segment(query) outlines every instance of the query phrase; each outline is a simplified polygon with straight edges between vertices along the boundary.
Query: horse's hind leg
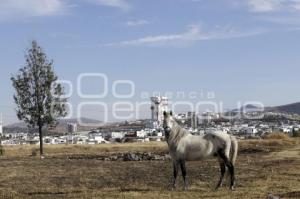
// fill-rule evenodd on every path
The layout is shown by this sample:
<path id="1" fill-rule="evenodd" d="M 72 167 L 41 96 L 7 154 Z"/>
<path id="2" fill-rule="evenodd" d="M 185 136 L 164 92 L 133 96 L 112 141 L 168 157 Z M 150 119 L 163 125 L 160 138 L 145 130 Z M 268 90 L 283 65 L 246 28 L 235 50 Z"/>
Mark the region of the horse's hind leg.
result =
<path id="1" fill-rule="evenodd" d="M 219 153 L 219 155 L 223 160 L 229 171 L 231 178 L 230 189 L 232 190 L 234 189 L 235 181 L 235 170 L 234 166 L 230 160 L 229 161 L 229 157 L 226 156 L 224 151 L 222 150 L 221 150 L 217 153 Z"/>
<path id="2" fill-rule="evenodd" d="M 219 181 L 216 187 L 216 190 L 222 186 L 223 182 L 223 180 L 226 170 L 225 162 L 220 158 L 219 157 L 219 161 L 221 174 Z"/>
<path id="3" fill-rule="evenodd" d="M 180 160 L 181 172 L 182 170 L 182 175 L 184 182 L 184 188 L 186 192 L 188 189 L 188 183 L 186 177 L 187 172 L 186 171 L 186 167 L 185 162 L 183 159 L 181 162 Z"/>
<path id="4" fill-rule="evenodd" d="M 178 165 L 179 165 L 177 161 L 173 161 L 173 176 L 172 185 L 172 189 L 175 189 L 176 185 L 176 181 L 178 173 Z"/>

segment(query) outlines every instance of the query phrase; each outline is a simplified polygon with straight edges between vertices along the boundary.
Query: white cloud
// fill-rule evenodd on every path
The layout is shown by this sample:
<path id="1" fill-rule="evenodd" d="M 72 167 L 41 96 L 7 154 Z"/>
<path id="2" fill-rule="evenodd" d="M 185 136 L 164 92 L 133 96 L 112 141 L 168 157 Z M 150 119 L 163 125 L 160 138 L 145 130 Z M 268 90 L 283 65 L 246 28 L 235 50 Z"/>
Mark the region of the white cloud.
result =
<path id="1" fill-rule="evenodd" d="M 96 4 L 110 7 L 114 7 L 119 8 L 125 11 L 127 11 L 131 9 L 131 7 L 129 3 L 128 3 L 124 0 L 83 0 L 85 1 Z"/>
<path id="2" fill-rule="evenodd" d="M 146 20 L 138 20 L 134 21 L 128 21 L 126 22 L 126 26 L 141 26 L 149 24 L 150 22 Z"/>
<path id="3" fill-rule="evenodd" d="M 300 0 L 295 0 L 295 2 L 293 6 L 292 7 L 297 10 L 300 10 Z"/>
<path id="4" fill-rule="evenodd" d="M 11 18 L 22 16 L 51 16 L 64 13 L 65 9 L 65 3 L 61 0 L 0 0 L 0 19 Z"/>
<path id="5" fill-rule="evenodd" d="M 79 5 L 70 0 L 0 0 L 0 20 L 4 20 L 18 18 L 27 17 L 50 16 L 54 16 L 67 13 L 68 10 L 75 7 L 78 7 Z M 82 2 L 87 3 L 103 6 L 114 7 L 119 8 L 126 11 L 132 7 L 124 0 L 81 0 Z"/>
<path id="6" fill-rule="evenodd" d="M 285 11 L 289 11 L 300 10 L 300 0 L 248 0 L 248 2 L 247 2 L 250 9 L 250 11 L 257 12 L 266 12 Z"/>
<path id="7" fill-rule="evenodd" d="M 251 11 L 258 12 L 267 12 L 274 11 L 280 9 L 281 5 L 281 3 L 277 0 L 278 1 L 270 0 L 249 0 L 248 3 L 250 7 Z"/>
<path id="8" fill-rule="evenodd" d="M 299 15 L 292 15 L 290 16 L 261 16 L 257 18 L 257 19 L 261 21 L 270 22 L 274 24 L 283 25 L 294 27 L 297 26 L 297 28 L 300 24 Z"/>
<path id="9" fill-rule="evenodd" d="M 181 33 L 173 34 L 168 34 L 153 36 L 148 36 L 132 40 L 128 40 L 115 43 L 109 43 L 104 46 L 126 46 L 149 45 L 165 45 L 187 44 L 199 41 L 207 40 L 224 39 L 236 38 L 245 37 L 256 35 L 265 32 L 264 30 L 244 31 L 239 31 L 229 27 L 219 28 L 213 31 L 205 32 L 201 30 L 200 26 L 196 25 L 190 25 L 186 31 Z"/>

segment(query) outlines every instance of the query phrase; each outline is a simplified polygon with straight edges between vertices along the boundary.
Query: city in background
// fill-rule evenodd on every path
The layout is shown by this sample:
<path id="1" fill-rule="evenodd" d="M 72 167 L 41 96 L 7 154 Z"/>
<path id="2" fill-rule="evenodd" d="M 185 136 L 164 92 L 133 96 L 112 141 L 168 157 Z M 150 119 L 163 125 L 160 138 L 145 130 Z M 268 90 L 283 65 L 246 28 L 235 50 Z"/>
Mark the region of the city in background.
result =
<path id="1" fill-rule="evenodd" d="M 240 139 L 260 139 L 265 135 L 272 133 L 281 133 L 286 134 L 292 137 L 300 132 L 300 115 L 295 112 L 299 103 L 277 107 L 268 107 L 264 110 L 257 110 L 261 108 L 250 104 L 238 109 L 228 111 L 224 113 L 208 112 L 204 112 L 200 113 L 194 112 L 174 113 L 174 117 L 179 124 L 191 133 L 195 135 L 202 135 L 214 132 L 231 134 L 236 136 Z M 104 144 L 115 143 L 138 142 L 164 141 L 163 116 L 164 111 L 170 111 L 169 107 L 170 105 L 167 97 L 159 96 L 154 96 L 149 99 L 150 103 L 149 110 L 150 115 L 148 119 L 144 119 L 128 121 L 104 123 L 93 119 L 84 118 L 70 119 L 60 119 L 57 127 L 48 127 L 44 129 L 46 135 L 43 139 L 45 144 Z M 0 131 L 2 138 L 1 143 L 4 145 L 14 145 L 39 144 L 39 136 L 35 129 L 27 128 L 24 123 L 17 123 L 3 127 L 3 119 L 1 114 L 0 127 Z"/>

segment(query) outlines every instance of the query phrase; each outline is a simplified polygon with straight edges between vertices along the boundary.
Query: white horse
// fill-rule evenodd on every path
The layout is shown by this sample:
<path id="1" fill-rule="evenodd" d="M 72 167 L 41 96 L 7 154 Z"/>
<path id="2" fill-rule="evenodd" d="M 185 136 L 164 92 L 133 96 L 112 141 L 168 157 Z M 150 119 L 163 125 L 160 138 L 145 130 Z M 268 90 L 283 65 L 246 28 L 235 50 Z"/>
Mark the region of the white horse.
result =
<path id="1" fill-rule="evenodd" d="M 175 188 L 179 165 L 181 169 L 184 182 L 184 187 L 186 191 L 188 188 L 186 177 L 186 171 L 185 162 L 188 161 L 201 160 L 213 156 L 217 156 L 220 164 L 221 172 L 221 176 L 216 188 L 217 190 L 222 184 L 225 172 L 227 167 L 230 173 L 231 178 L 230 189 L 233 190 L 235 183 L 235 170 L 234 165 L 237 155 L 238 147 L 238 143 L 235 137 L 229 135 L 225 133 L 211 133 L 201 136 L 196 136 L 191 134 L 186 130 L 180 127 L 173 117 L 171 111 L 170 113 L 164 112 L 164 116 L 163 127 L 165 132 L 166 140 L 168 144 L 170 154 L 173 161 L 174 175 L 172 187 Z"/>

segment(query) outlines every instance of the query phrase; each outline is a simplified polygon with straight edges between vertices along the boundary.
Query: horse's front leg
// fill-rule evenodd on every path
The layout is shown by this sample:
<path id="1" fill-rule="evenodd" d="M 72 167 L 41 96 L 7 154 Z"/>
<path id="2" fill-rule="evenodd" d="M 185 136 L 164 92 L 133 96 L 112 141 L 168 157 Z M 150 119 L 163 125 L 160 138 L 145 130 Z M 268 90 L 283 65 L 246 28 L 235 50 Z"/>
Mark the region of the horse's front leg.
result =
<path id="1" fill-rule="evenodd" d="M 174 160 L 173 163 L 173 173 L 172 186 L 172 190 L 176 188 L 176 181 L 178 174 L 178 161 Z"/>
<path id="2" fill-rule="evenodd" d="M 220 179 L 215 189 L 217 190 L 218 188 L 222 187 L 224 175 L 226 171 L 226 167 L 225 164 L 222 159 L 219 160 L 220 164 L 220 168 L 221 174 Z"/>
<path id="3" fill-rule="evenodd" d="M 187 174 L 186 169 L 185 161 L 183 160 L 181 160 L 180 163 L 182 174 L 182 175 L 184 182 L 184 190 L 187 191 L 188 189 L 188 183 L 186 177 Z"/>

